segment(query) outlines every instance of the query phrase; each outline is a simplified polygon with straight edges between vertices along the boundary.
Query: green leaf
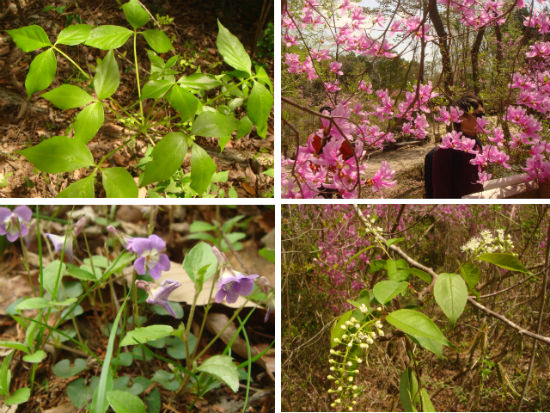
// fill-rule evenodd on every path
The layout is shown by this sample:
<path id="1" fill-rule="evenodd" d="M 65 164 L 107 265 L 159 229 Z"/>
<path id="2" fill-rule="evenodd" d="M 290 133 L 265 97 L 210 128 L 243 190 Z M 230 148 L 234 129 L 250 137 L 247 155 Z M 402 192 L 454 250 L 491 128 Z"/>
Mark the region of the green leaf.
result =
<path id="1" fill-rule="evenodd" d="M 52 45 L 45 31 L 39 25 L 31 25 L 15 29 L 7 30 L 7 31 L 19 48 L 26 52 L 34 51 L 43 47 L 46 47 Z"/>
<path id="2" fill-rule="evenodd" d="M 254 82 L 254 85 L 250 93 L 247 104 L 247 111 L 249 117 L 255 125 L 259 136 L 265 138 L 267 131 L 267 123 L 273 104 L 273 97 L 269 91 L 259 82 Z"/>
<path id="3" fill-rule="evenodd" d="M 67 263 L 67 273 L 72 276 L 78 279 L 85 281 L 96 281 L 96 277 L 91 273 L 79 267 L 69 263 L 68 265 Z"/>
<path id="4" fill-rule="evenodd" d="M 193 123 L 192 134 L 207 137 L 230 138 L 232 134 L 238 127 L 239 123 L 233 116 L 220 113 L 207 111 L 199 114 Z"/>
<path id="5" fill-rule="evenodd" d="M 419 278 L 428 284 L 430 284 L 432 280 L 432 279 L 431 275 L 424 271 L 416 268 L 411 267 L 409 270 L 410 274 L 411 274 Z"/>
<path id="6" fill-rule="evenodd" d="M 23 356 L 23 360 L 26 362 L 31 363 L 35 363 L 35 364 L 39 363 L 47 357 L 47 355 L 44 350 L 39 350 L 34 353 Z"/>
<path id="7" fill-rule="evenodd" d="M 395 238 L 387 240 L 386 241 L 386 246 L 389 247 L 394 244 L 404 241 L 406 239 L 403 237 L 398 237 L 400 238 Z"/>
<path id="8" fill-rule="evenodd" d="M 211 246 L 210 246 L 204 242 L 200 242 L 193 247 L 186 255 L 182 264 L 183 267 L 190 279 L 196 283 L 201 281 L 199 280 L 200 274 L 200 270 L 207 266 L 202 282 L 213 276 L 217 268 L 218 263 L 217 259 L 212 250 Z"/>
<path id="9" fill-rule="evenodd" d="M 450 343 L 443 334 L 434 322 L 424 314 L 418 311 L 407 309 L 402 309 L 391 312 L 386 318 L 386 321 L 406 333 L 415 336 L 425 337 L 444 345 L 450 345 Z"/>
<path id="10" fill-rule="evenodd" d="M 176 84 L 170 91 L 169 100 L 170 104 L 180 113 L 182 122 L 184 122 L 193 118 L 197 110 L 199 104 L 199 100 L 192 94 Z"/>
<path id="11" fill-rule="evenodd" d="M 20 404 L 25 402 L 29 399 L 31 391 L 29 388 L 21 388 L 17 390 L 12 394 L 12 395 L 4 400 L 5 405 L 15 405 Z"/>
<path id="12" fill-rule="evenodd" d="M 66 84 L 42 94 L 42 97 L 46 99 L 59 108 L 64 110 L 84 106 L 91 102 L 93 99 L 86 91 L 76 86 Z"/>
<path id="13" fill-rule="evenodd" d="M 375 297 L 380 304 L 384 305 L 398 295 L 402 294 L 406 291 L 408 287 L 408 283 L 405 281 L 401 281 L 385 280 L 377 283 L 373 288 L 373 293 Z"/>
<path id="14" fill-rule="evenodd" d="M 420 392 L 420 394 L 422 402 L 423 412 L 434 412 L 436 411 L 431 401 L 428 393 L 426 389 L 422 388 Z"/>
<path id="15" fill-rule="evenodd" d="M 111 363 L 115 339 L 117 335 L 118 325 L 125 308 L 127 302 L 125 299 L 117 314 L 113 323 L 110 334 L 106 352 L 101 371 L 99 382 L 93 396 L 91 405 L 89 409 L 91 413 L 105 413 L 108 408 L 108 402 L 106 398 L 107 392 L 112 389 L 113 383 L 113 378 L 111 374 Z"/>
<path id="16" fill-rule="evenodd" d="M 44 287 L 49 293 L 53 300 L 57 299 L 58 297 L 53 295 L 56 283 L 58 286 L 58 290 L 62 278 L 66 271 L 66 266 L 58 260 L 55 260 L 50 263 L 46 267 L 43 272 L 43 281 Z"/>
<path id="17" fill-rule="evenodd" d="M 353 310 L 345 313 L 338 318 L 331 328 L 331 338 L 330 342 L 331 348 L 335 347 L 340 344 L 334 340 L 340 340 L 343 335 L 345 331 L 342 327 L 351 317 L 353 313 Z"/>
<path id="18" fill-rule="evenodd" d="M 93 82 L 94 88 L 99 99 L 104 99 L 112 96 L 118 87 L 120 82 L 120 74 L 116 60 L 114 56 L 113 50 L 109 50 L 104 59 L 97 65 L 96 72 Z"/>
<path id="19" fill-rule="evenodd" d="M 245 72 L 249 75 L 251 74 L 251 63 L 250 58 L 239 39 L 231 33 L 223 26 L 218 19 L 218 26 L 219 30 L 216 43 L 218 50 L 227 64 L 238 70 Z"/>
<path id="20" fill-rule="evenodd" d="M 18 303 L 15 308 L 19 311 L 22 310 L 30 310 L 37 309 L 46 308 L 51 306 L 51 301 L 47 299 L 40 297 L 31 297 L 33 298 L 28 298 Z"/>
<path id="21" fill-rule="evenodd" d="M 113 167 L 115 168 L 102 169 L 102 183 L 108 198 L 134 198 L 138 197 L 138 188 L 134 180 L 130 174 L 125 168 L 119 167 Z"/>
<path id="22" fill-rule="evenodd" d="M 165 33 L 159 30 L 155 29 L 151 29 L 142 32 L 141 34 L 145 37 L 145 39 L 151 48 L 158 53 L 165 53 L 173 49 L 172 43 L 168 37 Z"/>
<path id="23" fill-rule="evenodd" d="M 29 348 L 28 350 L 27 346 L 22 343 L 19 342 L 9 341 L 0 340 L 0 347 L 11 348 L 18 350 L 19 350 L 25 353 L 29 353 Z"/>
<path id="24" fill-rule="evenodd" d="M 267 260 L 273 263 L 275 263 L 275 250 L 266 248 L 263 248 L 258 251 L 258 254 Z"/>
<path id="25" fill-rule="evenodd" d="M 129 392 L 120 390 L 112 390 L 107 393 L 107 399 L 110 405 L 116 413 L 146 413 L 146 407 L 142 400 L 138 397 L 134 395 Z"/>
<path id="26" fill-rule="evenodd" d="M 178 337 L 172 337 L 168 338 L 166 344 L 167 344 L 166 348 L 167 352 L 172 358 L 180 360 L 186 359 L 187 355 L 186 347 L 184 342 Z M 194 335 L 190 333 L 188 338 L 189 352 L 192 353 L 196 347 L 197 341 Z"/>
<path id="27" fill-rule="evenodd" d="M 252 129 L 253 124 L 252 123 L 252 122 L 248 116 L 244 116 L 239 120 L 237 133 L 236 135 L 236 139 L 239 139 L 249 134 Z"/>
<path id="28" fill-rule="evenodd" d="M 271 80 L 269 76 L 263 67 L 259 65 L 255 65 L 256 77 L 257 80 L 266 86 L 268 87 L 272 95 L 273 93 L 273 86 Z"/>
<path id="29" fill-rule="evenodd" d="M 156 325 L 152 325 L 145 327 L 140 327 L 130 331 L 128 331 L 120 343 L 120 346 L 135 345 L 141 343 L 145 343 L 159 339 L 171 335 L 174 330 L 172 326 L 161 324 Z"/>
<path id="30" fill-rule="evenodd" d="M 143 87 L 141 95 L 141 100 L 152 98 L 157 99 L 163 96 L 173 84 L 170 80 L 149 80 Z"/>
<path id="31" fill-rule="evenodd" d="M 187 142 L 185 135 L 179 132 L 173 132 L 168 134 L 156 144 L 151 153 L 152 161 L 146 164 L 143 174 L 140 177 L 140 186 L 144 186 L 151 183 L 169 179 L 182 165 L 184 159 L 188 149 Z"/>
<path id="32" fill-rule="evenodd" d="M 478 267 L 471 263 L 465 263 L 461 268 L 461 274 L 465 281 L 467 285 L 469 290 L 474 292 L 476 286 L 479 281 L 480 275 L 480 271 Z"/>
<path id="33" fill-rule="evenodd" d="M 35 57 L 31 63 L 25 82 L 26 91 L 29 98 L 34 92 L 41 91 L 49 87 L 51 84 L 55 75 L 57 67 L 57 63 L 55 55 L 52 49 L 48 49 Z"/>
<path id="34" fill-rule="evenodd" d="M 218 228 L 214 225 L 210 223 L 202 221 L 193 221 L 190 226 L 189 231 L 193 233 L 194 232 L 203 232 L 212 231 Z"/>
<path id="35" fill-rule="evenodd" d="M 114 49 L 122 46 L 133 33 L 134 32 L 121 26 L 109 25 L 101 25 L 92 29 L 87 40 L 86 39 L 85 45 L 104 50 Z"/>
<path id="36" fill-rule="evenodd" d="M 200 195 L 204 193 L 210 184 L 213 175 L 216 170 L 216 165 L 212 159 L 202 147 L 197 144 L 193 144 L 191 150 L 191 188 L 194 190 Z"/>
<path id="37" fill-rule="evenodd" d="M 505 269 L 525 273 L 530 273 L 530 271 L 526 269 L 515 255 L 506 253 L 488 253 L 477 256 L 477 259 L 491 263 Z"/>
<path id="38" fill-rule="evenodd" d="M 79 409 L 83 407 L 90 401 L 91 397 L 91 391 L 90 387 L 86 387 L 85 380 L 84 378 L 80 378 L 75 380 L 68 384 L 66 389 L 67 395 L 72 403 Z"/>
<path id="39" fill-rule="evenodd" d="M 16 352 L 12 351 L 5 356 L 3 358 L 0 368 L 0 395 L 7 397 L 9 396 L 10 388 L 11 377 L 10 364 L 13 357 Z"/>
<path id="40" fill-rule="evenodd" d="M 63 136 L 56 136 L 52 138 L 47 139 L 32 147 L 20 151 L 19 153 L 22 155 L 38 169 L 45 172 L 52 173 L 69 172 L 84 167 L 91 166 L 94 162 L 92 154 L 86 145 L 73 139 Z"/>
<path id="41" fill-rule="evenodd" d="M 76 117 L 74 125 L 75 134 L 74 139 L 84 144 L 88 143 L 96 134 L 101 127 L 104 121 L 104 110 L 101 102 L 95 102 L 82 110 Z"/>
<path id="42" fill-rule="evenodd" d="M 386 268 L 388 276 L 391 280 L 398 281 L 405 281 L 409 279 L 410 269 L 407 262 L 402 259 L 394 260 L 389 258 L 386 262 Z"/>
<path id="43" fill-rule="evenodd" d="M 63 378 L 68 378 L 73 377 L 77 375 L 83 371 L 87 369 L 87 363 L 85 359 L 81 358 L 76 358 L 73 363 L 68 359 L 64 359 L 55 364 L 52 368 L 53 373 L 57 376 Z"/>
<path id="44" fill-rule="evenodd" d="M 437 278 L 434 285 L 434 297 L 436 301 L 453 325 L 463 312 L 467 301 L 468 294 L 466 284 L 459 274 L 441 273 Z"/>
<path id="45" fill-rule="evenodd" d="M 222 83 L 212 75 L 199 73 L 197 73 L 187 76 L 183 76 L 179 79 L 177 83 L 181 86 L 186 89 L 188 88 L 202 90 L 209 90 L 217 87 L 222 85 Z"/>
<path id="46" fill-rule="evenodd" d="M 211 375 L 224 382 L 235 392 L 237 392 L 239 385 L 239 376 L 237 367 L 233 362 L 231 357 L 226 355 L 216 355 L 209 358 L 200 365 L 197 370 Z"/>
<path id="47" fill-rule="evenodd" d="M 56 195 L 56 198 L 94 198 L 95 194 L 94 186 L 95 184 L 95 174 L 91 175 L 81 179 L 71 184 L 66 188 L 62 191 Z"/>
<path id="48" fill-rule="evenodd" d="M 153 376 L 152 380 L 162 385 L 166 390 L 173 391 L 177 390 L 181 386 L 177 376 L 173 373 L 168 372 L 164 370 L 157 370 Z"/>
<path id="49" fill-rule="evenodd" d="M 400 398 L 404 411 L 411 412 L 417 412 L 416 405 L 418 398 L 418 382 L 415 374 L 413 370 L 409 367 L 402 373 L 399 387 L 400 393 Z"/>
<path id="50" fill-rule="evenodd" d="M 437 355 L 439 359 L 442 359 L 443 355 L 443 345 L 440 343 L 425 337 L 417 336 L 411 336 L 415 340 L 417 341 L 419 345 Z"/>
<path id="51" fill-rule="evenodd" d="M 131 25 L 134 29 L 138 29 L 147 23 L 150 19 L 150 15 L 141 5 L 137 0 L 131 0 L 121 6 L 127 20 Z"/>
<path id="52" fill-rule="evenodd" d="M 91 30 L 93 26 L 86 24 L 76 24 L 65 28 L 60 32 L 57 39 L 56 44 L 61 44 L 68 45 L 72 46 L 80 44 L 87 40 Z"/>

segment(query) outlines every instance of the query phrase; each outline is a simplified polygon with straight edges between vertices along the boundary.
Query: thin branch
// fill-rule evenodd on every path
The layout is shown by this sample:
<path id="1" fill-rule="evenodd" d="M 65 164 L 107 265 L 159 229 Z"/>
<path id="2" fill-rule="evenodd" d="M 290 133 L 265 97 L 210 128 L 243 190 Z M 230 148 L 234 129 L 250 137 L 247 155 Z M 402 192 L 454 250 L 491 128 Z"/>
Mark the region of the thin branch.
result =
<path id="1" fill-rule="evenodd" d="M 545 343 L 550 346 L 550 338 L 527 330 L 508 319 L 506 317 L 491 310 L 475 300 L 474 297 L 468 297 L 468 302 L 474 306 L 495 318 L 500 320 L 509 326 L 515 329 L 520 334 L 528 336 Z M 438 274 L 432 269 L 419 263 L 394 244 L 392 244 L 389 248 L 397 253 L 411 265 L 429 273 L 432 277 L 432 283 L 419 293 L 419 300 L 422 301 L 421 297 L 431 290 L 438 276 Z M 357 205 L 353 205 L 357 214 L 365 226 L 368 226 L 368 223 L 362 212 Z M 546 289 L 546 287 L 548 276 L 548 271 L 545 280 L 545 284 L 544 288 Z M 379 236 L 378 237 L 381 241 L 385 241 L 383 237 Z"/>

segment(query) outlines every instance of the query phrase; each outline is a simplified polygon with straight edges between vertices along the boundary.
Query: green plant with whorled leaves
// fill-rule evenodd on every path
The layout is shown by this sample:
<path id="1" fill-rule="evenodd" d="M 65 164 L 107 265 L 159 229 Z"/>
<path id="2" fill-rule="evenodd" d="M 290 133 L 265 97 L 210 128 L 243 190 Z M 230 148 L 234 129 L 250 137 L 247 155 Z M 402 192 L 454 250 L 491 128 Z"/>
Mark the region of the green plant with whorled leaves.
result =
<path id="1" fill-rule="evenodd" d="M 261 66 L 253 65 L 241 42 L 218 21 L 217 49 L 226 63 L 234 69 L 217 75 L 196 72 L 190 75 L 181 75 L 176 64 L 180 58 L 167 35 L 159 29 L 142 29 L 151 20 L 150 15 L 137 0 L 131 0 L 121 6 L 131 29 L 123 26 L 77 24 L 66 27 L 58 35 L 53 44 L 42 27 L 33 25 L 6 31 L 24 52 L 42 51 L 32 59 L 25 83 L 28 98 L 50 87 L 56 75 L 58 58 L 67 59 L 78 71 L 82 80 L 76 84 L 63 84 L 40 95 L 62 110 L 80 109 L 66 135 L 48 138 L 33 146 L 19 152 L 39 170 L 46 173 L 59 174 L 84 169 L 83 177 L 60 192 L 57 197 L 95 197 L 95 183 L 100 179 L 107 197 L 137 197 L 139 187 L 148 187 L 150 196 L 159 196 L 169 192 L 184 196 L 205 196 L 210 192 L 213 183 L 227 180 L 223 172 L 216 173 L 216 164 L 209 154 L 196 141 L 197 136 L 216 138 L 222 151 L 234 135 L 236 139 L 248 135 L 254 126 L 259 136 L 266 137 L 268 119 L 273 103 L 273 87 L 268 75 Z M 131 37 L 138 101 L 124 108 L 114 96 L 121 83 L 120 69 L 115 51 L 123 47 Z M 131 131 L 128 137 L 99 159 L 94 158 L 89 146 L 104 122 L 106 110 L 111 111 L 118 121 Z M 126 147 L 132 148 L 137 139 L 148 141 L 150 145 L 145 157 L 138 161 L 136 169 L 105 166 L 107 160 Z M 95 73 L 88 73 L 63 50 L 66 46 L 83 45 L 107 52 L 96 64 Z M 144 79 L 140 77 L 137 42 L 139 36 L 143 37 L 150 48 L 146 50 L 150 62 L 149 75 Z M 155 108 L 165 108 L 167 114 L 175 111 L 175 115 L 154 119 Z M 191 171 L 184 171 L 181 164 L 189 153 Z M 157 140 L 159 127 L 166 131 L 161 139 Z M 165 61 L 159 54 L 170 53 L 174 54 Z M 145 103 L 154 109 L 145 111 Z"/>

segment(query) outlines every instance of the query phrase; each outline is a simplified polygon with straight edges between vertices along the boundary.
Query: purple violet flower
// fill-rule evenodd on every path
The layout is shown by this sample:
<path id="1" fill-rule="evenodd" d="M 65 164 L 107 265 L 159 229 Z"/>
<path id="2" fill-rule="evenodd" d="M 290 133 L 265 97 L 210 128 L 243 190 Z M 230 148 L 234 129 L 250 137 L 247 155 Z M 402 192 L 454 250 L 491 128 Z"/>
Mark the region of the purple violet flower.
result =
<path id="1" fill-rule="evenodd" d="M 73 237 L 68 234 L 65 242 L 65 236 L 61 236 L 49 233 L 45 233 L 45 236 L 49 239 L 52 244 L 54 248 L 55 252 L 61 254 L 65 246 L 65 250 L 64 254 L 68 257 L 71 262 L 73 261 Z"/>
<path id="2" fill-rule="evenodd" d="M 8 242 L 15 242 L 20 236 L 25 237 L 29 232 L 29 227 L 32 216 L 32 212 L 30 208 L 24 205 L 21 205 L 16 207 L 13 211 L 5 207 L 0 207 L 0 235 L 6 235 Z"/>
<path id="3" fill-rule="evenodd" d="M 152 278 L 159 278 L 162 271 L 166 271 L 170 269 L 170 261 L 167 255 L 160 252 L 165 249 L 166 245 L 164 241 L 159 237 L 154 234 L 146 238 L 132 238 L 128 240 L 126 247 L 131 252 L 135 253 L 139 256 L 134 262 L 134 268 L 137 274 L 142 275 L 146 274 L 148 271 Z"/>
<path id="4" fill-rule="evenodd" d="M 247 275 L 237 272 L 227 271 L 217 283 L 218 292 L 216 294 L 215 299 L 217 303 L 221 303 L 225 299 L 227 303 L 233 303 L 237 301 L 239 295 L 246 296 L 250 295 L 254 288 L 254 279 L 260 276 L 257 274 Z"/>
<path id="5" fill-rule="evenodd" d="M 150 304 L 154 304 L 162 306 L 167 312 L 175 318 L 177 318 L 175 313 L 168 302 L 168 298 L 171 293 L 176 289 L 181 286 L 180 282 L 174 280 L 164 279 L 159 287 L 153 283 L 148 282 L 143 280 L 136 280 L 136 286 L 143 289 L 147 292 L 149 296 L 145 301 Z"/>

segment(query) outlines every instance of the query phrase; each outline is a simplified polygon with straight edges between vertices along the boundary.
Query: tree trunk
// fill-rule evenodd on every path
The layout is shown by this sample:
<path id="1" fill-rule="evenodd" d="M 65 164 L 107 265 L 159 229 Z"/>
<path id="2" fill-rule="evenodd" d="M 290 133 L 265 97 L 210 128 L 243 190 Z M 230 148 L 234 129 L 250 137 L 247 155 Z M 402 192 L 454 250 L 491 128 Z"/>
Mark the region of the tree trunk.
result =
<path id="1" fill-rule="evenodd" d="M 439 39 L 439 46 L 442 59 L 442 69 L 444 81 L 444 92 L 451 98 L 451 88 L 453 84 L 453 76 L 451 67 L 449 50 L 447 34 L 444 27 L 441 17 L 437 8 L 437 4 L 436 0 L 430 0 L 428 7 L 429 16 L 433 24 Z"/>

